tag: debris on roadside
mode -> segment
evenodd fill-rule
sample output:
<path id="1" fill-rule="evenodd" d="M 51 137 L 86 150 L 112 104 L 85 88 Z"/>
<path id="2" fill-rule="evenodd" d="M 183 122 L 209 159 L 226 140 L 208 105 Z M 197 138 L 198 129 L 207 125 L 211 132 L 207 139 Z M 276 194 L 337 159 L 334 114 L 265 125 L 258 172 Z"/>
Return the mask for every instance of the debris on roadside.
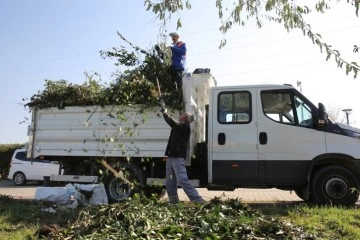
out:
<path id="1" fill-rule="evenodd" d="M 104 186 L 103 184 L 73 184 L 69 183 L 64 187 L 37 187 L 35 194 L 34 199 L 42 202 L 43 206 L 44 206 L 43 211 L 53 213 L 58 209 L 66 208 L 69 209 L 76 209 L 79 205 L 86 206 L 104 204 L 108 204 L 108 201 Z"/>

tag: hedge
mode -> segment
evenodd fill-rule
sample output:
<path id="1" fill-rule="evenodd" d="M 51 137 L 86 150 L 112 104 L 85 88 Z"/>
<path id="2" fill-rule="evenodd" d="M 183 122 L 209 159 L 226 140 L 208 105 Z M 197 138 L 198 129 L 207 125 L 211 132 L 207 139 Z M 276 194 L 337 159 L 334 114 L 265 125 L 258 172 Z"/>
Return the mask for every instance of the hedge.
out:
<path id="1" fill-rule="evenodd" d="M 6 179 L 9 171 L 10 163 L 12 156 L 15 150 L 19 148 L 24 147 L 24 144 L 14 143 L 16 144 L 0 144 L 0 179 Z"/>

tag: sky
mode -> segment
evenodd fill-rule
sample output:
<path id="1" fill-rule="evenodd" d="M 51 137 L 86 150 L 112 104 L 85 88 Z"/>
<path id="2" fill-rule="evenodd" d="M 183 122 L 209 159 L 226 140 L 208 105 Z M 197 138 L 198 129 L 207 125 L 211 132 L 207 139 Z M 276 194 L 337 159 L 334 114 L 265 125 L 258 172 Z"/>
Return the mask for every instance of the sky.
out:
<path id="1" fill-rule="evenodd" d="M 28 141 L 27 130 L 31 113 L 22 106 L 32 95 L 44 89 L 45 79 L 54 80 L 66 79 L 69 83 L 82 84 L 86 79 L 84 73 L 100 73 L 103 82 L 111 82 L 113 74 L 117 69 L 112 59 L 103 59 L 98 52 L 123 45 L 116 32 L 119 32 L 133 43 L 145 49 L 149 49 L 159 41 L 160 24 L 151 12 L 146 12 L 143 0 L 132 1 L 110 0 L 35 0 L 31 1 L 19 0 L 0 0 L 0 92 L 0 144 L 15 143 L 24 143 Z M 347 77 L 344 69 L 338 68 L 333 59 L 325 61 L 326 56 L 299 30 L 294 30 L 288 33 L 282 25 L 263 21 L 263 27 L 259 30 L 251 19 L 245 27 L 235 26 L 226 34 L 227 44 L 223 49 L 217 49 L 224 36 L 218 30 L 220 23 L 214 1 L 204 0 L 192 1 L 192 10 L 174 15 L 166 28 L 167 32 L 175 31 L 177 17 L 181 18 L 183 27 L 178 30 L 181 40 L 187 44 L 187 71 L 191 72 L 197 68 L 209 68 L 220 86 L 266 83 L 282 84 L 286 83 L 295 86 L 300 82 L 302 93 L 315 104 L 323 102 L 328 110 L 339 110 L 339 121 L 345 121 L 345 113 L 340 110 L 350 108 L 349 121 L 351 126 L 360 127 L 360 74 L 355 80 L 352 73 Z M 333 1 L 332 9 L 323 14 L 313 14 L 305 18 L 314 31 L 321 34 L 323 40 L 337 49 L 346 60 L 360 63 L 360 53 L 353 53 L 354 44 L 360 45 L 360 18 L 356 17 L 354 7 L 344 1 L 340 2 Z M 304 1 L 311 5 L 314 1 Z"/>

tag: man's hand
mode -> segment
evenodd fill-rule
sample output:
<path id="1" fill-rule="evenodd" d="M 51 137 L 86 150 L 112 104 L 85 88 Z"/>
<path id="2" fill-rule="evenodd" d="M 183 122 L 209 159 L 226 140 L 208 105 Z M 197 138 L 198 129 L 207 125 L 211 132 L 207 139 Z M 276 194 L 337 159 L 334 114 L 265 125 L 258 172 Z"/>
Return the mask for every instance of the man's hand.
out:
<path id="1" fill-rule="evenodd" d="M 164 114 L 167 113 L 167 109 L 165 107 L 161 107 L 160 111 Z"/>

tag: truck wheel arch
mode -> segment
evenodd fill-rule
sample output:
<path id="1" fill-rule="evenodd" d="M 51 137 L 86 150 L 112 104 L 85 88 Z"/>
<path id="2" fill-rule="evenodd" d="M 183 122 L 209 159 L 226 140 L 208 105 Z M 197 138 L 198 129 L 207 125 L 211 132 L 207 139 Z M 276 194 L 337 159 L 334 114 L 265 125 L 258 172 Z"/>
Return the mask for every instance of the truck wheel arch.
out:
<path id="1" fill-rule="evenodd" d="M 357 168 L 354 162 L 355 159 L 353 157 L 343 154 L 323 154 L 314 158 L 309 165 L 306 175 L 306 179 L 307 183 L 310 183 L 312 175 L 321 168 L 325 166 L 332 165 L 343 166 L 347 168 L 356 174 L 360 174 L 360 169 L 357 169 Z M 339 160 L 341 160 L 341 163 L 339 163 Z"/>

